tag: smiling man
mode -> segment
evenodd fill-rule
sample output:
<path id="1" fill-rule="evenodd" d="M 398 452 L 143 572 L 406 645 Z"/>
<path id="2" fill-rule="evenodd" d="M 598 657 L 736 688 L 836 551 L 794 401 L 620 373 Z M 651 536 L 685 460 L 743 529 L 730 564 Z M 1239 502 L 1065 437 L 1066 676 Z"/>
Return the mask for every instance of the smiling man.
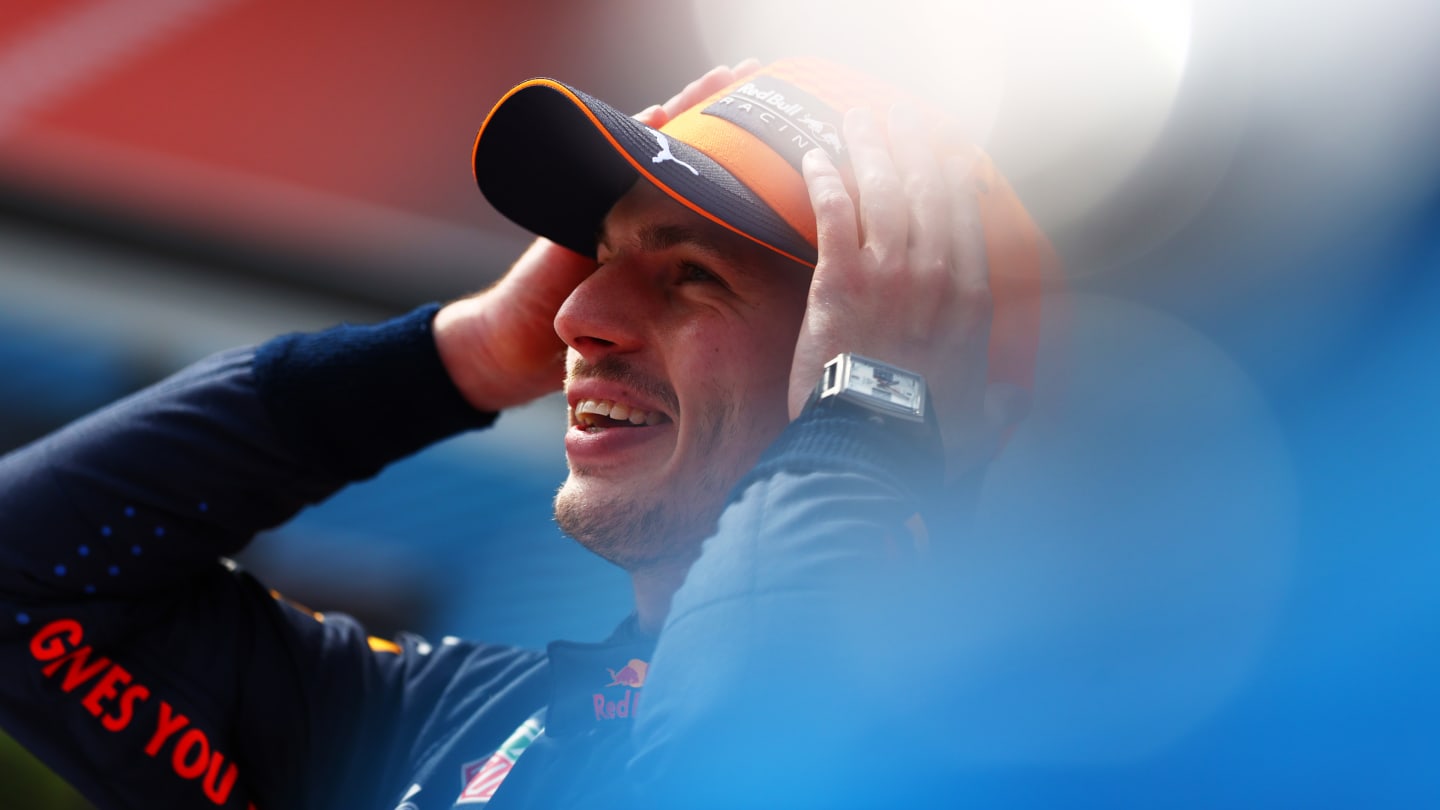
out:
<path id="1" fill-rule="evenodd" d="M 920 774 L 884 772 L 862 780 L 845 763 L 903 764 L 876 737 L 888 723 L 920 721 L 928 691 L 896 700 L 892 661 L 903 660 L 915 685 L 937 674 L 908 632 L 926 514 L 945 484 L 974 476 L 1007 423 L 989 384 L 1023 382 L 1033 362 L 1035 302 L 1027 297 L 1046 259 L 1045 243 L 983 156 L 937 131 L 933 118 L 871 80 L 821 62 L 796 60 L 712 71 L 668 103 L 631 118 L 565 84 L 539 79 L 518 86 L 492 110 L 475 144 L 475 177 L 493 205 L 543 238 L 491 290 L 373 327 L 344 327 L 220 355 L 8 457 L 0 465 L 0 722 L 101 807 L 324 808 L 826 806 L 919 796 Z M 461 640 L 371 639 L 352 620 L 290 606 L 222 558 L 305 506 L 405 455 L 564 385 L 568 475 L 555 500 L 555 516 L 566 533 L 631 574 L 637 609 L 604 643 L 555 642 L 543 653 Z"/>
<path id="2" fill-rule="evenodd" d="M 641 626 L 657 631 L 670 599 L 718 518 L 723 497 L 788 422 L 786 405 L 791 359 L 774 348 L 794 345 L 809 284 L 809 270 L 699 217 L 648 184 L 640 184 L 620 199 L 605 220 L 597 251 L 598 269 L 578 285 L 556 315 L 556 331 L 571 349 L 565 390 L 572 421 L 564 443 L 571 473 L 556 497 L 556 518 L 563 531 L 632 574 Z"/>

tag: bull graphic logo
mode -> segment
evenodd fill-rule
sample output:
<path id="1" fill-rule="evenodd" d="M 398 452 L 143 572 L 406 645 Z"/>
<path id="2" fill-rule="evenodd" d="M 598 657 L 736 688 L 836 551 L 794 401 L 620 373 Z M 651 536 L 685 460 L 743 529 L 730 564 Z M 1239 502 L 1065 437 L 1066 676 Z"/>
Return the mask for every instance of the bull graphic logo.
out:
<path id="1" fill-rule="evenodd" d="M 799 118 L 799 123 L 811 132 L 813 136 L 830 146 L 833 153 L 838 155 L 844 152 L 844 146 L 836 126 L 826 121 L 821 120 L 809 115 L 805 115 Z"/>
<path id="2" fill-rule="evenodd" d="M 619 670 L 607 669 L 612 681 L 605 687 L 622 686 L 637 689 L 643 687 L 648 669 L 647 662 L 637 659 L 630 659 L 624 667 Z"/>

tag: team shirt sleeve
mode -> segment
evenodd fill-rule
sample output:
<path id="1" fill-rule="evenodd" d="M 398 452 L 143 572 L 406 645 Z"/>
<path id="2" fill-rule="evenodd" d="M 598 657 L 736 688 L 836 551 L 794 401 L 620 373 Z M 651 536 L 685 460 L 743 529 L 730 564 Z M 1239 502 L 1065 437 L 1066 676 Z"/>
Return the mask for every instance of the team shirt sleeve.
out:
<path id="1" fill-rule="evenodd" d="M 505 667 L 503 652 L 465 648 L 417 656 L 418 640 L 378 641 L 345 617 L 319 616 L 284 602 L 224 559 L 242 548 L 253 535 L 432 441 L 494 420 L 469 408 L 444 374 L 430 334 L 434 305 L 376 327 L 342 327 L 319 334 L 286 336 L 259 348 L 222 353 L 0 460 L 0 725 L 101 807 L 262 808 L 342 806 L 400 777 L 386 770 L 405 760 L 430 702 L 444 690 L 448 675 L 478 655 Z"/>

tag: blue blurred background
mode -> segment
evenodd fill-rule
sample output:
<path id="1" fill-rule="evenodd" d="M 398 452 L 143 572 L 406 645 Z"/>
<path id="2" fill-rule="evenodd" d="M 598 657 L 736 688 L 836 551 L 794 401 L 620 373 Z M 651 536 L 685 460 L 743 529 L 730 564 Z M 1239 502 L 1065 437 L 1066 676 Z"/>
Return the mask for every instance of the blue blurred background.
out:
<path id="1" fill-rule="evenodd" d="M 1429 468 L 1440 450 L 1440 214 L 1440 13 L 1419 0 L 1331 4 L 1186 0 L 1063 2 L 786 2 L 428 3 L 422 8 L 336 2 L 24 0 L 0 8 L 0 448 L 11 448 L 214 350 L 342 320 L 371 321 L 489 284 L 527 240 L 485 206 L 468 173 L 469 144 L 486 111 L 512 83 L 539 74 L 572 81 L 628 110 L 645 108 L 717 62 L 818 52 L 915 86 L 951 111 L 994 156 L 1066 259 L 1066 284 L 1053 298 L 1035 412 L 992 468 L 969 537 L 947 538 L 965 563 L 956 583 L 954 644 L 964 668 L 953 688 L 975 707 L 948 745 L 968 790 L 953 803 L 1001 807 L 1440 807 L 1440 499 Z M 560 404 L 546 400 L 502 418 L 498 428 L 424 451 L 257 541 L 244 561 L 285 593 L 314 607 L 354 612 L 382 634 L 405 629 L 529 645 L 602 636 L 629 610 L 626 578 L 561 538 L 549 517 L 549 498 L 564 472 Z M 0 747 L 0 784 L 39 807 L 73 806 L 76 800 L 35 781 L 19 753 Z"/>

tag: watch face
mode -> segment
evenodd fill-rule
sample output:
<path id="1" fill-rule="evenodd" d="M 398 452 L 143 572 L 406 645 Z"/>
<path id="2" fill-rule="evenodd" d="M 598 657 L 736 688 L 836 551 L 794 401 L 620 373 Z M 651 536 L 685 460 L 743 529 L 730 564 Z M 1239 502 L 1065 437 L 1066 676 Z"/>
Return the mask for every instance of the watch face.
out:
<path id="1" fill-rule="evenodd" d="M 924 421 L 926 396 L 923 376 L 851 353 L 842 353 L 826 364 L 818 391 L 819 399 L 834 398 L 860 406 L 878 414 L 896 417 L 909 421 Z"/>
<path id="2" fill-rule="evenodd" d="M 913 411 L 923 395 L 922 378 L 917 375 L 905 373 L 893 368 L 859 360 L 853 360 L 850 366 L 849 388 L 855 392 L 865 394 L 874 399 L 890 402 Z"/>

